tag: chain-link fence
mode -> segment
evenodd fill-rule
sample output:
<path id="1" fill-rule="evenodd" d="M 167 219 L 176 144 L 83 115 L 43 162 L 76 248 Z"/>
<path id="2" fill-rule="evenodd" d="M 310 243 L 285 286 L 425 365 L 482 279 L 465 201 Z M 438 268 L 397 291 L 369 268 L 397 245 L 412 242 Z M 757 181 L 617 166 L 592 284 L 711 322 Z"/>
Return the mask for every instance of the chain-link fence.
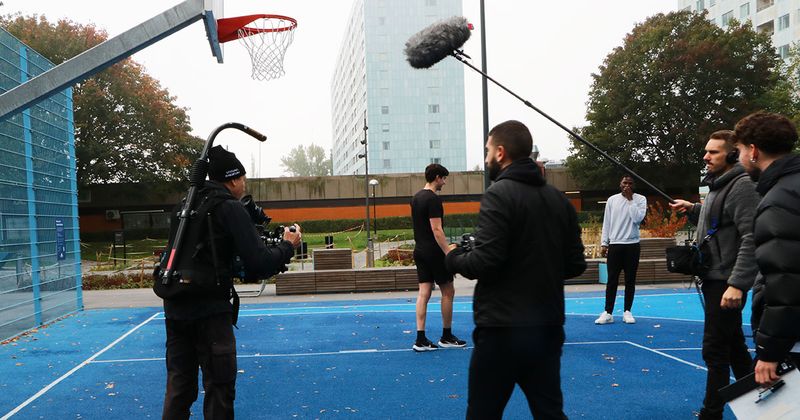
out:
<path id="1" fill-rule="evenodd" d="M 0 122 L 0 341 L 11 337 L 81 308 L 80 257 L 72 95 L 69 87 L 21 112 L 9 116 Z M 5 92 L 53 67 L 50 62 L 5 31 L 0 29 L 0 90 Z"/>

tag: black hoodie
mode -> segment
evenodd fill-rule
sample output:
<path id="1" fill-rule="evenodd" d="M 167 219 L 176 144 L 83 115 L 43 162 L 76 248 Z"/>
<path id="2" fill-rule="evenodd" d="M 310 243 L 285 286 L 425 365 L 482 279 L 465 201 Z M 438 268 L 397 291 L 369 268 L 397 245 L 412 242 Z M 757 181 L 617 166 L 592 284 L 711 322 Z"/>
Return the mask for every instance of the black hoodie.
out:
<path id="1" fill-rule="evenodd" d="M 773 162 L 761 175 L 756 190 L 764 196 L 758 206 L 754 223 L 755 254 L 759 270 L 759 275 L 754 286 L 753 313 L 753 328 L 757 330 L 755 339 L 758 357 L 762 360 L 774 362 L 782 360 L 791 348 L 800 338 L 800 155 L 788 155 Z"/>
<path id="2" fill-rule="evenodd" d="M 580 275 L 586 268 L 580 229 L 574 208 L 563 193 L 546 183 L 537 165 L 528 157 L 513 162 L 500 173 L 495 183 L 486 190 L 481 200 L 475 246 L 469 253 L 459 248 L 448 254 L 446 261 L 448 270 L 471 279 L 478 279 L 473 298 L 474 321 L 477 327 L 519 327 L 564 325 L 564 280 Z"/>

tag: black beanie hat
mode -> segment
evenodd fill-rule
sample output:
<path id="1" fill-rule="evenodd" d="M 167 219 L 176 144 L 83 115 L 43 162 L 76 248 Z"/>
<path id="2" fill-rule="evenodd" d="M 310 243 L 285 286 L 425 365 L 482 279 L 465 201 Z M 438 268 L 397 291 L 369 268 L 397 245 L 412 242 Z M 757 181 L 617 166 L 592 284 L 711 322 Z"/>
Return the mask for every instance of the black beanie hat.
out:
<path id="1" fill-rule="evenodd" d="M 238 178 L 246 174 L 245 168 L 240 161 L 236 158 L 235 154 L 230 152 L 219 146 L 214 146 L 208 151 L 209 164 L 208 175 L 211 180 L 224 182 L 229 180 Z"/>

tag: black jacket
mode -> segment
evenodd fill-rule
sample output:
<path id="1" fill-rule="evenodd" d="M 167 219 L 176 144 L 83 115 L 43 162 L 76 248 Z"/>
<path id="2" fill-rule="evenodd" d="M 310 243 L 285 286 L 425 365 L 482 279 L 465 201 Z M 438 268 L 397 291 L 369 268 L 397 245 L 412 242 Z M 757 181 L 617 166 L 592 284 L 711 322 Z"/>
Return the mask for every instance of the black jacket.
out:
<path id="1" fill-rule="evenodd" d="M 753 311 L 753 327 L 757 329 L 755 340 L 759 359 L 773 362 L 782 360 L 791 348 L 800 338 L 800 156 L 790 155 L 774 161 L 761 175 L 756 189 L 763 197 L 757 209 L 754 227 L 755 254 L 760 272 L 754 288 Z"/>
<path id="2" fill-rule="evenodd" d="M 267 247 L 260 238 L 249 215 L 241 203 L 232 197 L 216 206 L 212 212 L 214 234 L 216 239 L 219 262 L 227 284 L 232 284 L 234 256 L 240 256 L 249 280 L 266 277 L 276 274 L 283 265 L 288 263 L 294 254 L 294 248 L 290 242 L 284 241 L 276 246 Z M 233 312 L 233 307 L 229 298 L 226 294 L 225 296 L 201 296 L 178 300 L 168 299 L 164 300 L 164 309 L 166 318 L 181 320 L 197 319 L 220 313 Z M 206 195 L 214 193 L 227 195 L 228 191 L 223 185 L 213 181 L 206 181 L 204 186 L 198 193 L 197 203 Z M 197 263 L 205 270 L 214 270 L 209 260 Z M 210 259 L 211 255 L 206 255 L 200 259 Z M 182 246 L 195 247 L 187 243 Z"/>
<path id="3" fill-rule="evenodd" d="M 448 270 L 471 279 L 478 279 L 473 298 L 474 322 L 478 327 L 515 327 L 564 325 L 564 280 L 580 275 L 586 268 L 580 227 L 577 221 L 575 209 L 561 192 L 546 183 L 537 165 L 528 157 L 514 162 L 503 170 L 495 183 L 486 190 L 481 200 L 475 246 L 470 252 L 464 252 L 463 248 L 457 248 L 445 257 Z"/>

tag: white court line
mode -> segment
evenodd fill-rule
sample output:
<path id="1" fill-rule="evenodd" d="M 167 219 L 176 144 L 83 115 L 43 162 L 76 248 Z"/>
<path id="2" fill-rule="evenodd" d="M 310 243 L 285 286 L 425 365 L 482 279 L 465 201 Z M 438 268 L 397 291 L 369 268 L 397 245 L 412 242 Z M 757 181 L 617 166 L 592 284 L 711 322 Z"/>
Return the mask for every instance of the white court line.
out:
<path id="1" fill-rule="evenodd" d="M 660 320 L 675 321 L 694 322 L 698 322 L 702 323 L 705 320 L 699 319 L 694 319 L 674 318 L 666 317 L 648 316 L 636 315 L 636 319 L 647 319 Z M 597 313 L 589 314 L 569 312 L 564 315 L 584 316 L 588 316 L 593 317 L 597 316 Z M 745 325 L 750 325 L 748 324 L 742 324 Z"/>
<path id="2" fill-rule="evenodd" d="M 359 354 L 389 353 L 400 352 L 412 352 L 412 348 L 403 348 L 401 349 L 362 349 L 344 350 L 325 352 L 304 353 L 264 354 L 259 353 L 251 354 L 238 354 L 236 359 L 240 358 L 244 359 L 249 358 L 274 358 L 316 356 L 338 355 Z M 97 360 L 90 362 L 93 364 L 104 364 L 115 363 L 138 362 L 165 361 L 165 358 L 160 358 L 119 359 L 111 360 Z M 442 349 L 436 351 L 443 351 L 473 349 L 472 345 L 462 348 Z"/>
<path id="3" fill-rule="evenodd" d="M 661 351 L 700 351 L 703 349 L 701 348 L 658 348 L 652 350 Z"/>
<path id="4" fill-rule="evenodd" d="M 104 348 L 76 366 L 66 373 L 40 390 L 21 404 L 3 416 L 0 420 L 6 420 L 37 399 L 58 384 L 70 376 L 78 370 L 90 363 L 99 356 L 110 349 L 131 334 L 155 318 L 158 313 L 156 313 L 146 320 L 124 334 Z"/>
<path id="5" fill-rule="evenodd" d="M 638 348 L 646 350 L 657 354 L 662 356 L 698 369 L 707 371 L 707 368 L 690 362 L 668 354 L 639 344 L 627 341 L 628 344 Z"/>
<path id="6" fill-rule="evenodd" d="M 415 313 L 415 308 L 410 308 L 407 310 L 364 310 L 356 312 L 332 311 L 302 312 L 276 313 L 262 313 L 243 315 L 239 314 L 239 318 L 256 317 L 269 317 L 286 316 L 307 315 L 330 314 L 339 314 L 352 315 L 368 313 Z M 472 314 L 473 310 L 454 310 L 453 313 L 467 313 Z M 428 308 L 432 308 L 430 304 Z"/>
<path id="7" fill-rule="evenodd" d="M 652 294 L 641 294 L 637 295 L 638 298 L 655 297 L 681 296 L 690 295 L 694 295 L 694 292 L 678 292 L 674 293 Z M 599 296 L 575 297 L 564 298 L 566 300 L 592 300 L 605 299 L 605 295 Z M 620 295 L 616 295 L 617 298 L 624 297 L 624 295 Z"/>

